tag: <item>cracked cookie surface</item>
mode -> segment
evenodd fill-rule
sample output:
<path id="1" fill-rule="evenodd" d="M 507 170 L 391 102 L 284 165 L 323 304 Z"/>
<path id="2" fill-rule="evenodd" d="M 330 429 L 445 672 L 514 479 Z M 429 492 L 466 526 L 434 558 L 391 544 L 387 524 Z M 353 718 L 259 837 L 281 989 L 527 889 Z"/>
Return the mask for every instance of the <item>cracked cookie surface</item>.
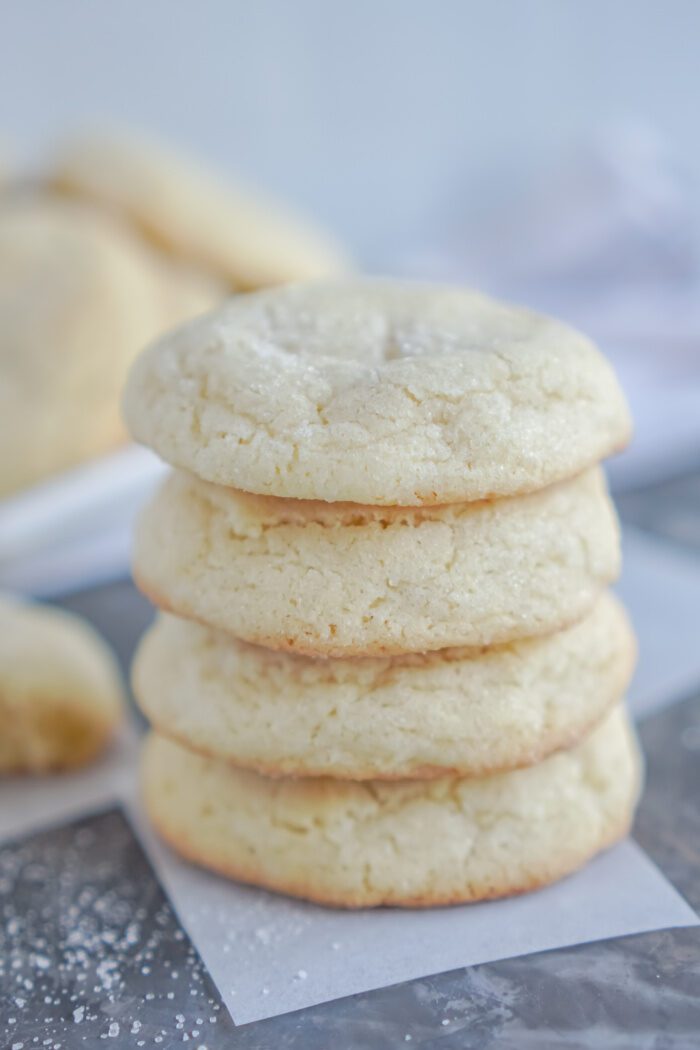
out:
<path id="1" fill-rule="evenodd" d="M 432 505 L 532 492 L 583 470 L 626 444 L 630 430 L 629 413 L 611 367 L 588 339 L 559 322 L 467 290 L 379 280 L 299 284 L 235 298 L 219 310 L 172 333 L 148 349 L 133 367 L 125 395 L 125 413 L 132 435 L 171 463 L 210 481 L 259 494 L 382 505 Z"/>
<path id="2" fill-rule="evenodd" d="M 611 594 L 605 593 L 584 621 L 552 635 L 485 649 L 458 649 L 381 659 L 318 660 L 248 645 L 225 633 L 170 616 L 161 616 L 142 641 L 132 672 L 134 690 L 142 710 L 158 732 L 190 748 L 272 776 L 327 776 L 352 779 L 426 778 L 449 774 L 472 776 L 534 764 L 559 748 L 573 745 L 597 724 L 626 691 L 633 667 L 636 646 L 623 609 Z"/>
<path id="3" fill-rule="evenodd" d="M 548 633 L 580 618 L 591 608 L 601 589 L 617 576 L 620 558 L 618 523 L 599 468 L 536 493 L 507 499 L 419 508 L 387 508 L 258 497 L 204 482 L 181 471 L 172 475 L 146 509 L 137 528 L 134 555 L 134 577 L 141 588 L 161 609 L 226 630 L 244 640 L 274 648 L 330 656 L 376 655 L 491 644 Z"/>

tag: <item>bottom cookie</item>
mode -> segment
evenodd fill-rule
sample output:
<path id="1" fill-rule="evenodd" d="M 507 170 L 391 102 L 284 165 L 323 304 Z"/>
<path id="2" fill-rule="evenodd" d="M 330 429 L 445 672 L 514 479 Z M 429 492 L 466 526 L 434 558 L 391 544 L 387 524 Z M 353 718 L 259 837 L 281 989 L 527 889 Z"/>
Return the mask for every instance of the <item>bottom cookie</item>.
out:
<path id="1" fill-rule="evenodd" d="M 577 747 L 525 769 L 484 778 L 355 782 L 329 779 L 273 779 L 237 769 L 223 760 L 202 757 L 154 733 L 145 746 L 143 771 L 146 808 L 157 830 L 182 855 L 223 875 L 321 903 L 350 907 L 380 905 L 429 906 L 518 894 L 563 877 L 629 831 L 639 787 L 640 754 L 627 716 L 619 706 Z"/>
<path id="2" fill-rule="evenodd" d="M 154 733 L 147 739 L 143 759 L 143 785 L 146 808 L 157 830 L 182 856 L 229 877 L 321 903 L 346 907 L 387 905 L 426 906 L 472 901 L 525 892 L 567 875 L 628 831 L 639 789 L 640 763 L 636 742 L 624 709 L 619 707 L 579 745 L 528 768 L 476 779 L 443 778 L 429 781 L 362 781 L 271 779 L 195 753 Z"/>

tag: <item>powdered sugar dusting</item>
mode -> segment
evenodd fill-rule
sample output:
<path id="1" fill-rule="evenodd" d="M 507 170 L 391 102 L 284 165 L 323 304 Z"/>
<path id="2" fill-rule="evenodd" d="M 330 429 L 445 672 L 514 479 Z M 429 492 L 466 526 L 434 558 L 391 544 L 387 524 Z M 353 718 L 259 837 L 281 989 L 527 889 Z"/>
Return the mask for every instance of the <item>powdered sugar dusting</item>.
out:
<path id="1" fill-rule="evenodd" d="M 52 1050 L 95 1045 L 96 1039 L 121 1046 L 168 1045 L 175 1031 L 179 1041 L 197 1040 L 211 1050 L 226 1044 L 232 1028 L 228 1016 L 220 1013 L 220 999 L 199 958 L 182 931 L 125 819 L 116 810 L 32 836 L 24 841 L 0 846 L 0 1046 L 21 1050 L 42 1046 Z M 212 1042 L 210 1032 L 221 1032 L 219 1043 Z"/>

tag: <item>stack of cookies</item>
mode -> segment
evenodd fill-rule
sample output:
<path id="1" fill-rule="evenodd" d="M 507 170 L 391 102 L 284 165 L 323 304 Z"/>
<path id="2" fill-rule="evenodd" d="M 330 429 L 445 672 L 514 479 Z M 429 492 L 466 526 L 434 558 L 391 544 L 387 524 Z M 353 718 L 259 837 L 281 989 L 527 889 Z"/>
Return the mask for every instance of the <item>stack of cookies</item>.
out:
<path id="1" fill-rule="evenodd" d="M 425 905 L 481 899 L 528 890 L 572 871 L 628 830 L 637 795 L 640 763 L 622 700 L 634 663 L 634 641 L 622 608 L 606 589 L 619 573 L 619 526 L 597 461 L 624 445 L 631 428 L 625 402 L 609 365 L 586 339 L 560 323 L 467 291 L 372 280 L 338 284 L 303 284 L 242 296 L 151 346 L 134 366 L 126 391 L 126 417 L 133 434 L 177 468 L 140 520 L 135 549 L 136 581 L 163 611 L 142 644 L 134 668 L 135 694 L 154 727 L 143 756 L 145 804 L 157 829 L 183 856 L 237 879 L 334 905 Z"/>

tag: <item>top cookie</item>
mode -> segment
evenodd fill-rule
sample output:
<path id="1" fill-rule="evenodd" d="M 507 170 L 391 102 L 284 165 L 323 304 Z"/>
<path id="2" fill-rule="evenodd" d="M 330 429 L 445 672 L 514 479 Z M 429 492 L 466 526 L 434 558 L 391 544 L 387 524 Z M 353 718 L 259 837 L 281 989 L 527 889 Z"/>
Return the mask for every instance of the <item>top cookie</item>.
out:
<path id="1" fill-rule="evenodd" d="M 67 143 L 55 158 L 50 183 L 59 190 L 93 200 L 125 215 L 161 248 L 228 281 L 233 288 L 247 290 L 290 281 L 329 276 L 348 270 L 348 264 L 338 247 L 323 233 L 255 193 L 231 185 L 213 173 L 166 148 L 131 135 L 86 137 Z"/>
<path id="2" fill-rule="evenodd" d="M 152 345 L 135 363 L 126 386 L 125 416 L 132 435 L 171 463 L 212 482 L 260 494 L 381 505 L 415 505 L 465 501 L 530 492 L 570 476 L 625 445 L 631 426 L 625 401 L 610 365 L 586 338 L 561 323 L 463 289 L 376 280 L 355 281 L 301 284 L 239 297 Z"/>

